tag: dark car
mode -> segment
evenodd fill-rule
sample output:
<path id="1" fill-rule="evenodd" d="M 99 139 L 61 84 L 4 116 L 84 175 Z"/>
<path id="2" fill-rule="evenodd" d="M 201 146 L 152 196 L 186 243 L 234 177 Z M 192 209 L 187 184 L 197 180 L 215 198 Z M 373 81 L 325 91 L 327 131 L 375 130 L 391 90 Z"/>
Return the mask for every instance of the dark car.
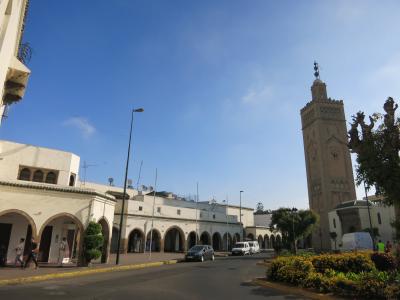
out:
<path id="1" fill-rule="evenodd" d="M 205 260 L 210 259 L 208 260 L 213 260 L 215 259 L 214 252 L 213 248 L 209 245 L 196 245 L 191 248 L 190 248 L 185 256 L 185 261 L 190 261 L 195 260 L 203 262 Z"/>

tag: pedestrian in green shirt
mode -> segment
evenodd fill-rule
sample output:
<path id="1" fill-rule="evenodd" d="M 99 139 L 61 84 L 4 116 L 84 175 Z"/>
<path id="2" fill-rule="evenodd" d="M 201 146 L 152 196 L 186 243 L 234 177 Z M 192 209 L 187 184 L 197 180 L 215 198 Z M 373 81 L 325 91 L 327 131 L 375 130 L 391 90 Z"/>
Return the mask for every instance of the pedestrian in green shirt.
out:
<path id="1" fill-rule="evenodd" d="M 379 242 L 377 244 L 377 248 L 378 252 L 384 253 L 385 251 L 385 245 L 380 239 Z"/>

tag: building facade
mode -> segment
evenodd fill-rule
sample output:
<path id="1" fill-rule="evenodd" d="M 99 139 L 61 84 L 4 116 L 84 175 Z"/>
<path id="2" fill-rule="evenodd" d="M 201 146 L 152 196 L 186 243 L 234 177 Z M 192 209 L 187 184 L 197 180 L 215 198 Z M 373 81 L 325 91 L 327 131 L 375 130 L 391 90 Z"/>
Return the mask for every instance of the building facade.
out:
<path id="1" fill-rule="evenodd" d="M 375 238 L 375 242 L 381 240 L 385 243 L 388 241 L 394 242 L 395 238 L 395 229 L 390 225 L 395 219 L 395 211 L 394 206 L 385 205 L 381 200 L 369 202 L 369 213 L 368 211 L 367 200 L 359 200 L 355 201 L 350 201 L 340 204 L 334 209 L 329 212 L 329 218 L 330 232 L 336 232 L 336 239 L 331 239 L 332 249 L 340 249 L 342 242 L 342 238 L 344 234 L 348 233 L 364 231 L 370 231 L 371 226 L 378 234 Z"/>
<path id="2" fill-rule="evenodd" d="M 21 44 L 24 27 L 24 23 L 28 6 L 28 0 L 0 0 L 0 126 L 2 120 L 6 113 L 7 106 L 21 100 L 24 95 L 28 79 L 31 71 L 24 65 L 23 60 L 24 55 L 21 54 L 23 49 L 27 50 L 26 45 Z"/>
<path id="3" fill-rule="evenodd" d="M 6 253 L 7 263 L 14 263 L 15 249 L 21 238 L 25 238 L 25 255 L 27 253 L 32 236 L 39 244 L 38 260 L 42 262 L 57 263 L 59 255 L 59 246 L 63 237 L 67 239 L 69 249 L 68 254 L 71 260 L 78 263 L 82 253 L 82 236 L 87 224 L 91 221 L 100 222 L 105 239 L 103 249 L 102 262 L 107 261 L 116 201 L 114 197 L 93 189 L 78 187 L 79 157 L 72 153 L 6 141 L 0 141 L 0 246 Z"/>
<path id="4" fill-rule="evenodd" d="M 25 255 L 32 237 L 39 243 L 39 261 L 45 263 L 57 263 L 59 258 L 59 247 L 62 239 L 67 237 L 70 259 L 77 264 L 82 256 L 82 244 L 84 231 L 90 221 L 98 222 L 102 227 L 102 232 L 105 238 L 101 262 L 107 262 L 110 252 L 116 252 L 120 226 L 120 217 L 124 215 L 121 233 L 121 245 L 120 249 L 122 253 L 138 253 L 148 251 L 183 252 L 196 244 L 211 244 L 216 251 L 228 251 L 237 240 L 259 240 L 261 248 L 273 248 L 275 242 L 280 243 L 281 237 L 280 233 L 270 229 L 268 224 L 255 223 L 254 209 L 210 201 L 190 201 L 167 192 L 139 191 L 131 187 L 127 189 L 124 212 L 122 214 L 123 188 L 95 183 L 79 181 L 80 158 L 73 153 L 2 140 L 0 144 L 0 246 L 6 253 L 8 263 L 13 264 L 15 257 L 15 249 L 21 238 L 25 238 Z"/>
<path id="5" fill-rule="evenodd" d="M 329 233 L 329 222 L 328 213 L 339 204 L 347 201 L 356 199 L 354 180 L 351 159 L 349 150 L 347 146 L 347 132 L 343 101 L 333 100 L 327 96 L 326 84 L 319 79 L 319 75 L 317 70 L 315 79 L 311 88 L 312 95 L 312 99 L 305 107 L 301 109 L 301 116 L 304 148 L 306 167 L 309 202 L 310 208 L 320 215 L 320 224 L 313 233 L 312 238 L 313 248 L 319 250 L 331 250 L 331 243 Z"/>

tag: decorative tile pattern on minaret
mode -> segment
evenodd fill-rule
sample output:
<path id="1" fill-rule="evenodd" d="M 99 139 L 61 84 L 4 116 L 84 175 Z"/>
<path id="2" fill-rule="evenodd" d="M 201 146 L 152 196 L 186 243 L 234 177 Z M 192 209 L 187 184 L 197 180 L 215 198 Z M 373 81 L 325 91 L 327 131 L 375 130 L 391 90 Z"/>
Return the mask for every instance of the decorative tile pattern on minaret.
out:
<path id="1" fill-rule="evenodd" d="M 312 99 L 305 107 L 301 109 L 301 115 L 307 179 L 309 200 L 309 207 L 320 215 L 320 225 L 313 233 L 313 248 L 319 250 L 331 250 L 331 243 L 329 233 L 329 225 L 328 212 L 343 202 L 356 199 L 354 180 L 350 152 L 347 146 L 347 132 L 343 101 L 333 100 L 327 96 L 326 84 L 319 79 L 319 67 L 315 61 L 314 68 L 316 77 L 311 88 L 312 95 Z"/>

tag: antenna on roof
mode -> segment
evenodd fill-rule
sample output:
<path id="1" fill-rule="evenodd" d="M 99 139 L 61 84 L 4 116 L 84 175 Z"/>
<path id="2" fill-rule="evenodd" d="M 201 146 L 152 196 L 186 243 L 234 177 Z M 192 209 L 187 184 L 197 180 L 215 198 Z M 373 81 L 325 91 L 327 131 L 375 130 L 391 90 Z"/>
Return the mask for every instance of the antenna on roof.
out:
<path id="1" fill-rule="evenodd" d="M 87 168 L 95 166 L 98 166 L 98 164 L 87 164 L 85 160 L 83 163 L 83 164 L 82 168 L 84 169 L 83 184 L 85 187 L 86 180 L 86 176 Z"/>
<path id="2" fill-rule="evenodd" d="M 127 184 L 129 189 L 133 189 L 133 183 L 132 179 L 128 179 L 127 182 Z"/>

